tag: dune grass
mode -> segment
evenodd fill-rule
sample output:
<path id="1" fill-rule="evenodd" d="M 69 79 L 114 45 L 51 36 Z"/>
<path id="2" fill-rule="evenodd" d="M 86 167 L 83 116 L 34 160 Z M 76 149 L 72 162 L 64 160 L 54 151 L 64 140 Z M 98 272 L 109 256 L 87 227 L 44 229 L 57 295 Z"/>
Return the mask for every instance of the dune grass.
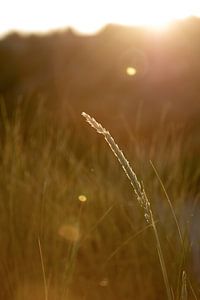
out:
<path id="1" fill-rule="evenodd" d="M 32 112 L 27 121 L 27 112 L 24 107 L 19 107 L 12 116 L 8 116 L 3 103 L 1 107 L 0 168 L 0 275 L 1 280 L 0 299 L 28 300 L 101 299 L 110 300 L 119 299 L 167 299 L 166 286 L 169 299 L 198 299 L 200 295 L 198 290 L 199 278 L 196 253 L 200 239 L 197 232 L 194 239 L 191 229 L 197 225 L 199 193 L 197 187 L 199 167 L 197 159 L 193 154 L 189 137 L 187 141 L 173 133 L 157 134 L 146 144 L 137 138 L 133 139 L 130 131 L 123 147 L 134 167 L 134 172 L 142 179 L 136 187 L 139 192 L 146 192 L 142 210 L 138 208 L 138 203 L 133 201 L 132 190 L 119 166 L 101 140 L 90 132 L 83 122 L 73 127 L 70 123 L 62 125 L 40 107 Z M 158 245 L 155 241 L 155 228 L 158 235 L 165 267 L 161 269 L 157 251 Z M 183 241 L 181 243 L 176 223 L 166 198 L 165 191 L 168 195 L 178 222 Z M 149 161 L 151 159 L 165 188 L 164 191 Z M 169 277 L 165 287 L 163 283 L 163 275 Z M 146 193 L 151 201 L 151 206 L 143 206 L 148 203 Z M 146 221 L 143 215 L 153 213 Z M 156 226 L 152 232 L 152 223 Z"/>

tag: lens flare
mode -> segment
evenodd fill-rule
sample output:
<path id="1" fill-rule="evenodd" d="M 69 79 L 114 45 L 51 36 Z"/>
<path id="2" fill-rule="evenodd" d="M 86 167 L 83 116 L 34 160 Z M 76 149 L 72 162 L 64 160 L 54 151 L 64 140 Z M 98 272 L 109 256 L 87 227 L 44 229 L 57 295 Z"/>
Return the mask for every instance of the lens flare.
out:
<path id="1" fill-rule="evenodd" d="M 136 75 L 137 71 L 134 67 L 127 67 L 126 71 L 127 75 L 132 76 Z"/>
<path id="2" fill-rule="evenodd" d="M 79 195 L 78 199 L 80 200 L 78 201 L 85 202 L 87 201 L 87 197 L 84 195 Z"/>

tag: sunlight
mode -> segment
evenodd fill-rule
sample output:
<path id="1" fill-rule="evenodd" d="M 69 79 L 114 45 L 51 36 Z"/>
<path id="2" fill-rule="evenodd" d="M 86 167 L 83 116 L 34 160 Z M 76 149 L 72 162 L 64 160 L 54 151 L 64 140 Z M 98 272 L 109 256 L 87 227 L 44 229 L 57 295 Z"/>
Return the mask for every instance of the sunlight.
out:
<path id="1" fill-rule="evenodd" d="M 127 25 L 142 25 L 152 27 L 164 27 L 174 20 L 182 19 L 199 12 L 196 5 L 194 5 L 196 1 L 190 1 L 190 4 L 187 2 L 176 0 L 169 0 L 165 2 L 158 0 L 152 0 L 150 1 L 139 1 L 134 7 L 131 1 L 127 1 L 123 2 L 124 8 L 119 7 L 117 16 L 115 22 Z"/>
<path id="2" fill-rule="evenodd" d="M 75 0 L 67 2 L 63 0 L 51 1 L 52 2 L 46 0 L 42 1 L 37 0 L 33 1 L 18 0 L 18 1 L 7 0 L 2 3 L 0 13 L 0 33 L 12 30 L 20 30 L 25 32 L 34 31 L 42 32 L 65 27 L 70 26 L 81 33 L 93 33 L 100 29 L 108 23 L 115 23 L 123 25 L 134 25 L 147 26 L 153 28 L 163 28 L 171 22 L 175 20 L 185 18 L 191 16 L 200 16 L 200 5 L 199 0 L 182 1 L 178 0 L 169 0 L 164 2 L 157 0 L 142 0 L 138 1 L 130 0 L 117 1 L 113 0 L 107 1 L 103 0 L 99 1 L 84 0 L 86 1 Z"/>

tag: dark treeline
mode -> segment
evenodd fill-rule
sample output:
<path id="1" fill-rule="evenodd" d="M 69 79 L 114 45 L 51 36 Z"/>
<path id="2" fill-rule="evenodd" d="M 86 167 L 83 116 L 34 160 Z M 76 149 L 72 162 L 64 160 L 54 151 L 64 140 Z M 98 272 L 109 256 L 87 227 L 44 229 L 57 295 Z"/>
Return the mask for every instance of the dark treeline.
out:
<path id="1" fill-rule="evenodd" d="M 137 28 L 132 28 L 110 25 L 94 36 L 79 36 L 69 29 L 65 31 L 56 32 L 43 36 L 32 35 L 22 36 L 17 33 L 12 33 L 0 40 L 0 92 L 5 100 L 8 110 L 12 111 L 15 106 L 17 99 L 24 99 L 30 103 L 35 102 L 37 98 L 44 98 L 54 113 L 58 112 L 62 119 L 74 118 L 78 123 L 80 112 L 84 110 L 93 114 L 111 128 L 116 127 L 120 130 L 123 121 L 134 127 L 136 118 L 140 118 L 140 125 L 144 131 L 154 129 L 164 117 L 167 125 L 172 122 L 179 124 L 187 124 L 197 132 L 199 128 L 200 98 L 200 21 L 197 17 L 176 23 L 169 30 L 158 32 Z M 128 66 L 136 68 L 137 74 L 131 77 L 125 73 Z"/>

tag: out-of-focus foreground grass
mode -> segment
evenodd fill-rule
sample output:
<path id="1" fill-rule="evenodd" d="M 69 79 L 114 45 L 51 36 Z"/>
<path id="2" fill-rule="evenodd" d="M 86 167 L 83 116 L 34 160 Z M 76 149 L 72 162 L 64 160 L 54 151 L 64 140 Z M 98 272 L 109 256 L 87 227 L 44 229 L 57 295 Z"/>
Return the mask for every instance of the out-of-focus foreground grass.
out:
<path id="1" fill-rule="evenodd" d="M 8 116 L 3 100 L 1 101 L 0 172 L 0 278 L 1 282 L 0 299 L 30 300 L 95 299 L 115 300 L 126 299 L 166 299 L 166 294 L 152 230 L 144 220 L 143 210 L 139 207 L 128 181 L 101 136 L 96 135 L 83 121 L 72 129 L 68 124 L 62 125 L 46 113 L 40 106 L 28 116 L 25 108 L 19 106 L 12 116 Z M 175 299 L 181 299 L 181 274 L 185 269 L 187 276 L 188 299 L 197 299 L 200 295 L 198 286 L 200 279 L 200 260 L 198 256 L 200 239 L 199 224 L 199 193 L 197 188 L 199 180 L 199 158 L 195 156 L 194 137 L 185 135 L 183 128 L 179 129 L 171 128 L 166 132 L 159 123 L 154 135 L 146 142 L 133 132 L 126 129 L 127 140 L 121 147 L 144 185 L 152 206 L 167 269 L 171 288 Z M 176 214 L 183 239 L 181 243 L 175 222 L 164 192 L 167 192 Z M 164 191 L 151 165 L 151 159 L 165 187 Z M 120 143 L 120 139 L 115 135 L 116 141 Z"/>

